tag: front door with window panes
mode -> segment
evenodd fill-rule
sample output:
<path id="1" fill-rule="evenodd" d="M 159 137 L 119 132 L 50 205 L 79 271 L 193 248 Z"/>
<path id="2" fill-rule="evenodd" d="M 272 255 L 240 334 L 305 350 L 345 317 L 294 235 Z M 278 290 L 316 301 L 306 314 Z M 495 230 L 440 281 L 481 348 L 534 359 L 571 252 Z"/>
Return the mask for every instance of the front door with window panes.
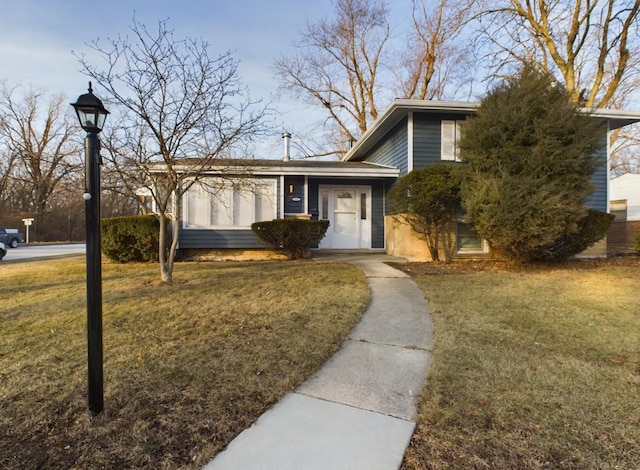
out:
<path id="1" fill-rule="evenodd" d="M 358 249 L 371 247 L 371 220 L 370 216 L 371 190 L 370 186 L 320 186 L 319 196 L 320 218 L 331 221 L 326 235 L 318 246 L 322 249 Z"/>

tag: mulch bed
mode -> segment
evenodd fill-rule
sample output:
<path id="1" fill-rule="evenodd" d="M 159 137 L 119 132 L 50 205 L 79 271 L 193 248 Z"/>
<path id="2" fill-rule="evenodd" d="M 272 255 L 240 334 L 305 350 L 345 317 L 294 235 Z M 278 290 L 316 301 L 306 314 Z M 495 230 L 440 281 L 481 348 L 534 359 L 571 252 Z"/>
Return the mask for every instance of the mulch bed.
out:
<path id="1" fill-rule="evenodd" d="M 618 257 L 585 259 L 574 259 L 562 262 L 552 263 L 530 263 L 524 264 L 501 260 L 458 260 L 446 263 L 442 262 L 419 262 L 397 263 L 387 263 L 395 268 L 412 275 L 435 275 L 458 274 L 474 274 L 484 272 L 533 272 L 553 269 L 580 270 L 596 269 L 611 266 L 619 266 L 640 267 L 640 256 L 622 256 Z"/>

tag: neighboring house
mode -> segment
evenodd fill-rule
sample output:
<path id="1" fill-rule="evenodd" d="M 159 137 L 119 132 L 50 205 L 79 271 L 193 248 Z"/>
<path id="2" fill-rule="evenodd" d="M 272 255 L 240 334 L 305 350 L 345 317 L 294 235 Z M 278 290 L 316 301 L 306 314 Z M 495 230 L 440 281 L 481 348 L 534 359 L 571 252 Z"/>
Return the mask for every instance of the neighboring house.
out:
<path id="1" fill-rule="evenodd" d="M 610 254 L 621 254 L 635 252 L 634 239 L 637 233 L 640 233 L 640 174 L 633 174 L 627 173 L 614 178 L 610 182 L 610 211 L 616 217 L 608 234 L 608 249 Z"/>
<path id="2" fill-rule="evenodd" d="M 201 185 L 194 185 L 183 198 L 179 249 L 226 249 L 251 250 L 261 247 L 249 227 L 255 221 L 289 217 L 306 217 L 330 220 L 330 228 L 318 248 L 334 250 L 377 250 L 414 259 L 429 259 L 426 247 L 409 228 L 398 223 L 388 212 L 387 193 L 398 178 L 415 169 L 443 161 L 458 161 L 457 142 L 462 122 L 477 109 L 472 103 L 413 100 L 395 100 L 340 161 L 289 161 L 288 150 L 289 134 L 285 134 L 285 156 L 283 160 L 266 160 L 242 161 L 243 183 L 232 183 L 225 177 L 232 173 L 233 162 L 222 162 L 211 168 Z M 462 219 L 457 223 L 456 242 L 458 254 L 476 256 L 488 253 L 487 244 L 478 238 L 469 225 Z M 608 166 L 603 157 L 603 166 L 594 174 L 593 181 L 597 188 L 588 201 L 589 208 L 608 211 Z M 640 121 L 640 113 L 600 110 L 593 113 L 594 118 L 605 120 L 610 131 Z M 603 131 L 602 157 L 607 156 L 606 136 Z M 214 193 L 210 192 L 212 187 L 220 188 Z M 599 251 L 606 255 L 606 247 Z"/>

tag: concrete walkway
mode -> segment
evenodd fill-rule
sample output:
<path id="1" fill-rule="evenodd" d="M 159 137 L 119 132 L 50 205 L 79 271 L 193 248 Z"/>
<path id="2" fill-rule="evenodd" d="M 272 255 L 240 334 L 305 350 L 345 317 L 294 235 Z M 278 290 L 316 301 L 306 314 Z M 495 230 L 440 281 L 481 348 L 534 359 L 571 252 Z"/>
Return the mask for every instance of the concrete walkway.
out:
<path id="1" fill-rule="evenodd" d="M 417 410 L 416 399 L 420 393 L 429 364 L 432 344 L 432 325 L 423 293 L 407 275 L 386 265 L 384 261 L 399 260 L 385 255 L 354 255 L 334 258 L 352 263 L 366 272 L 372 293 L 371 302 L 361 319 L 337 353 L 327 361 L 315 375 L 261 416 L 253 426 L 243 432 L 206 466 L 205 470 L 357 470 L 387 470 L 398 469 L 414 429 L 414 418 Z"/>

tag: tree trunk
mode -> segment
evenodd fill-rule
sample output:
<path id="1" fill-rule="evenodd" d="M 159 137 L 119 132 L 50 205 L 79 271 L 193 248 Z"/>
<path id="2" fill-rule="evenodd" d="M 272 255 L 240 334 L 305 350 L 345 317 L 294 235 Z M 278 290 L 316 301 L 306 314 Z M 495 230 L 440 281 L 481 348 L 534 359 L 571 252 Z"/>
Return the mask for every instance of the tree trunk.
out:
<path id="1" fill-rule="evenodd" d="M 160 225 L 159 232 L 159 255 L 160 275 L 162 282 L 172 283 L 173 265 L 173 258 L 167 248 L 168 236 L 167 238 L 166 217 L 160 213 L 159 218 Z"/>

